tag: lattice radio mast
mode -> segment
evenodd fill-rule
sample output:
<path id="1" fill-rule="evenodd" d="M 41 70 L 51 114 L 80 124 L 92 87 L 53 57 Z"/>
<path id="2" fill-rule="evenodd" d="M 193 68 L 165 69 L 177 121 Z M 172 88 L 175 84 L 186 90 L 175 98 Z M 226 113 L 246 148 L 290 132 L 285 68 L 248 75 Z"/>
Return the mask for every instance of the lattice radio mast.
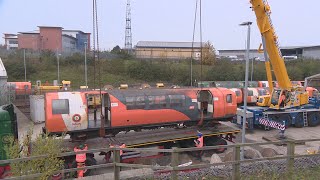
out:
<path id="1" fill-rule="evenodd" d="M 130 0 L 127 0 L 126 13 L 126 19 L 125 36 L 125 50 L 130 54 L 132 51 L 132 40 L 131 23 L 131 11 Z"/>

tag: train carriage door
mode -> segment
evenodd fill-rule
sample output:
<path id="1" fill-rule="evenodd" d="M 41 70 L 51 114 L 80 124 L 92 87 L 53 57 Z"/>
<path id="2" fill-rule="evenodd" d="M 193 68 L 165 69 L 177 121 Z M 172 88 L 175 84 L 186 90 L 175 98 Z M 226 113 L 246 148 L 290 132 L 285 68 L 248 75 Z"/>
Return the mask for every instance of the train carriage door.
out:
<path id="1" fill-rule="evenodd" d="M 200 92 L 199 90 L 197 97 L 198 105 L 198 109 L 203 112 L 204 117 L 212 117 L 212 115 L 214 111 L 213 101 L 213 97 L 212 93 L 208 90 L 201 90 Z"/>
<path id="2" fill-rule="evenodd" d="M 58 121 L 58 120 L 62 120 L 64 123 L 67 129 L 65 130 L 69 131 L 73 131 L 86 129 L 88 128 L 87 107 L 85 100 L 85 95 L 79 92 L 58 92 L 56 96 L 57 97 L 52 98 L 51 101 L 51 118 L 55 120 L 54 123 Z M 57 126 L 56 124 L 53 125 Z"/>
<path id="3" fill-rule="evenodd" d="M 111 125 L 111 104 L 109 94 L 103 94 L 102 97 L 102 104 L 103 114 L 105 122 L 105 127 L 110 127 Z"/>

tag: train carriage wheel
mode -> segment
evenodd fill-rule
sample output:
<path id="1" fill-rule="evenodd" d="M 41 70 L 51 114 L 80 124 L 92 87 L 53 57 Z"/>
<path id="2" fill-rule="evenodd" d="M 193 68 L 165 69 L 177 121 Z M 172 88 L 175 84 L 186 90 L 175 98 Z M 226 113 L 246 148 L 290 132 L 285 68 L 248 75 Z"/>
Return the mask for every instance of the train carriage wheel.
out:
<path id="1" fill-rule="evenodd" d="M 220 138 L 216 143 L 216 145 L 227 145 L 227 141 L 223 139 Z M 227 149 L 227 148 L 222 147 L 218 149 L 215 149 L 215 151 L 217 154 L 225 152 Z"/>
<path id="2" fill-rule="evenodd" d="M 314 127 L 315 126 L 319 125 L 320 123 L 320 114 L 317 112 L 310 112 L 308 115 L 307 120 L 308 118 L 308 126 Z"/>

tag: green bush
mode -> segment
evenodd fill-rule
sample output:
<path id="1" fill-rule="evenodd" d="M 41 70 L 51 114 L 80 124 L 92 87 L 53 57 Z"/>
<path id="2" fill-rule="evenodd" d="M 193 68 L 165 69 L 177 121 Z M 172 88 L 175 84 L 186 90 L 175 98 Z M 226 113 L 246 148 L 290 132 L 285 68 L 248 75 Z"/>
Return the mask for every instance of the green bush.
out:
<path id="1" fill-rule="evenodd" d="M 21 142 L 15 141 L 12 137 L 10 145 L 6 147 L 7 156 L 9 159 L 13 159 L 27 157 L 31 156 L 31 157 L 43 155 L 47 155 L 47 157 L 34 159 L 34 160 L 15 162 L 10 164 L 13 176 L 18 176 L 29 175 L 33 174 L 42 173 L 42 175 L 38 179 L 45 180 L 52 176 L 55 172 L 62 169 L 64 163 L 62 159 L 58 158 L 60 153 L 63 151 L 62 144 L 62 138 L 57 139 L 57 138 L 46 135 L 42 136 L 42 135 L 37 136 L 34 141 L 31 142 L 31 138 L 33 133 L 31 129 L 24 137 Z M 31 151 L 28 150 L 28 148 L 31 144 Z M 35 179 L 34 177 L 29 179 Z"/>
<path id="2" fill-rule="evenodd" d="M 111 53 L 119 57 L 115 59 L 101 59 L 98 63 L 96 60 L 96 84 L 98 84 L 98 70 L 100 67 L 101 73 L 101 79 L 102 85 L 109 84 L 116 86 L 122 83 L 153 83 L 161 81 L 165 83 L 184 85 L 190 85 L 190 59 L 175 61 L 168 59 L 156 60 L 152 59 L 148 60 L 138 60 L 131 57 L 128 59 L 120 57 L 118 50 Z M 240 62 L 220 59 L 214 62 L 214 65 L 205 65 L 193 59 L 193 80 L 224 81 L 239 81 L 244 80 L 245 74 L 245 61 Z M 27 80 L 35 81 L 39 80 L 51 82 L 57 78 L 57 57 L 55 53 L 50 51 L 42 51 L 40 57 L 34 58 L 27 56 Z M 84 84 L 84 54 L 77 53 L 67 57 L 60 57 L 60 79 L 71 80 L 74 88 Z M 289 76 L 291 80 L 304 80 L 305 77 L 320 73 L 319 65 L 320 61 L 316 60 L 299 59 L 292 61 L 286 61 L 286 65 Z M 18 51 L 8 56 L 8 59 L 4 59 L 4 63 L 8 73 L 9 81 L 24 81 L 23 52 Z M 254 65 L 253 80 L 267 80 L 265 70 L 265 66 L 264 62 L 255 61 Z M 94 68 L 93 64 L 92 53 L 88 53 L 87 59 L 89 87 L 93 87 Z M 251 61 L 250 67 L 249 80 L 251 73 Z"/>

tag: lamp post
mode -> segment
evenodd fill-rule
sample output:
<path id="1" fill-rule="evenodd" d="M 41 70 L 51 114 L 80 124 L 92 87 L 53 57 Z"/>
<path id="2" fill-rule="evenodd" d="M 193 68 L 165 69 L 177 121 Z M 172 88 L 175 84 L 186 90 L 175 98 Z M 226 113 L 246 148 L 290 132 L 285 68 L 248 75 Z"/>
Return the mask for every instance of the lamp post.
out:
<path id="1" fill-rule="evenodd" d="M 60 68 L 59 63 L 61 54 L 57 53 L 57 68 L 58 80 L 58 84 L 60 84 Z"/>
<path id="2" fill-rule="evenodd" d="M 25 82 L 27 82 L 27 81 L 26 78 L 27 80 L 26 75 L 26 57 L 25 52 L 26 54 L 26 49 L 24 49 L 24 72 L 25 78 Z"/>
<path id="3" fill-rule="evenodd" d="M 84 51 L 85 65 L 85 83 L 86 89 L 88 89 L 87 78 L 87 42 L 84 42 L 85 48 L 84 46 Z"/>
<path id="4" fill-rule="evenodd" d="M 254 64 L 254 59 L 256 58 L 252 58 L 252 62 L 251 73 L 251 83 L 253 79 L 253 72 L 254 66 L 253 68 Z"/>
<path id="5" fill-rule="evenodd" d="M 242 143 L 245 143 L 245 139 L 246 121 L 247 104 L 248 86 L 248 79 L 249 63 L 249 59 L 250 41 L 250 32 L 251 30 L 250 25 L 253 23 L 251 22 L 244 22 L 239 25 L 241 26 L 247 26 L 248 28 L 247 37 L 247 41 L 246 58 L 246 63 L 245 76 L 245 80 L 244 97 L 244 114 L 242 124 Z M 241 159 L 244 159 L 244 147 L 242 147 L 241 155 Z"/>

